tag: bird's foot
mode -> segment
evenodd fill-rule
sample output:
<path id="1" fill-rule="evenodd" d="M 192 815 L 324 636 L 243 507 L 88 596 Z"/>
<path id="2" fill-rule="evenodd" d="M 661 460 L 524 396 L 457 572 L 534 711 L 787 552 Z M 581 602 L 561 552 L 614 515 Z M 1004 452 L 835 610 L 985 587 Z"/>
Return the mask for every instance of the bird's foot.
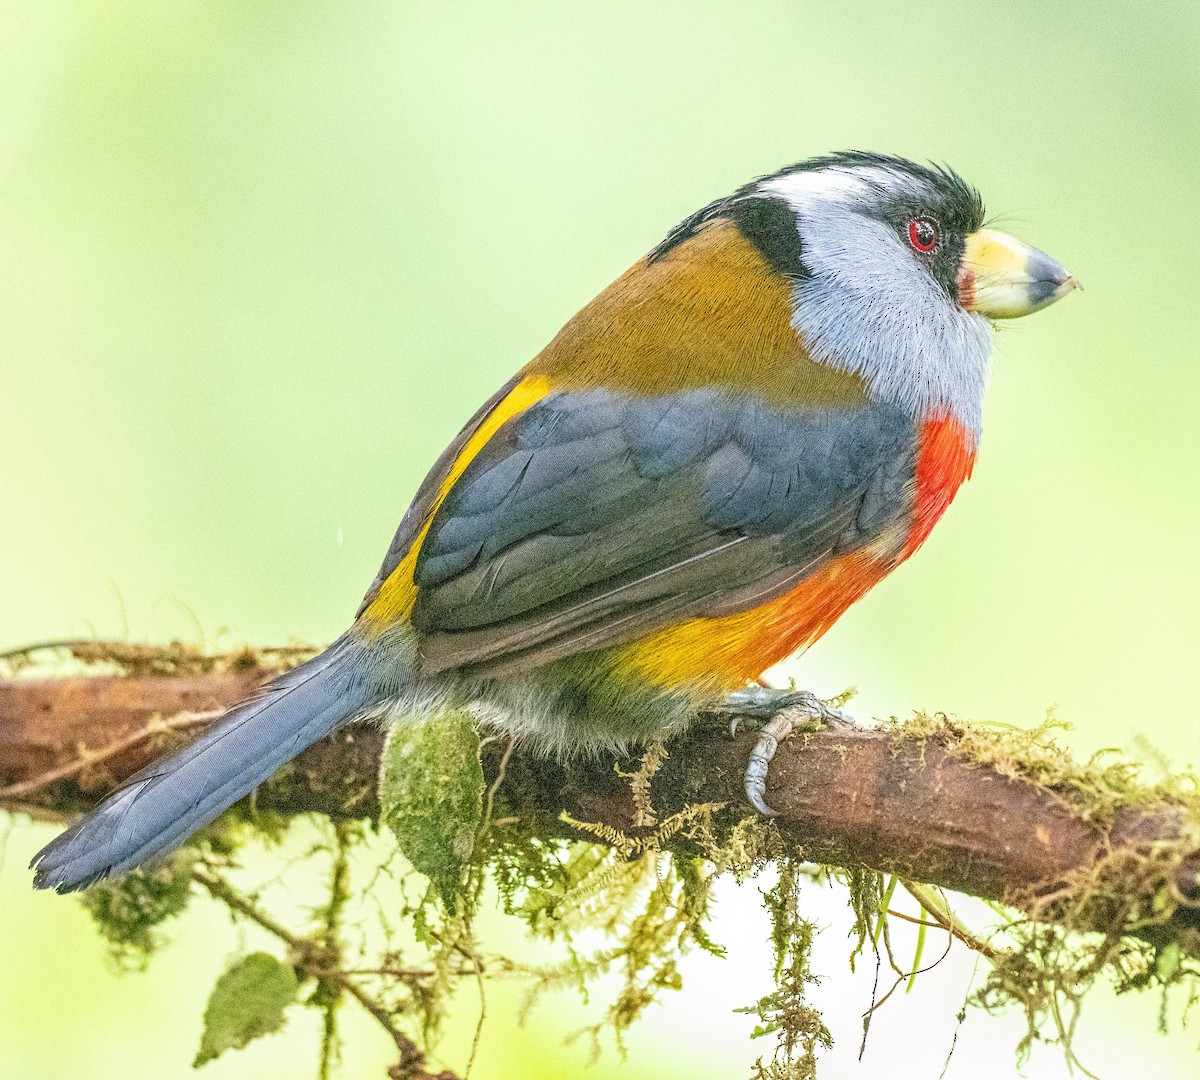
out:
<path id="1" fill-rule="evenodd" d="M 779 813 L 765 803 L 765 791 L 769 765 L 780 743 L 796 731 L 816 731 L 824 727 L 851 728 L 855 726 L 850 717 L 829 705 L 810 692 L 754 686 L 736 691 L 729 695 L 715 712 L 731 715 L 731 734 L 736 734 L 739 725 L 744 722 L 760 724 L 759 737 L 750 755 L 744 778 L 744 788 L 748 801 L 762 816 L 773 817 Z"/>

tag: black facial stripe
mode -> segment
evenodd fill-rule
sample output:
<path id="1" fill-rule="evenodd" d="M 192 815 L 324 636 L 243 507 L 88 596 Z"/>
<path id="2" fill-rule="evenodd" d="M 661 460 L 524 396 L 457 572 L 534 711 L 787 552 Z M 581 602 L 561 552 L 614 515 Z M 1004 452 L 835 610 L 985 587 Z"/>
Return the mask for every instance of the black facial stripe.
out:
<path id="1" fill-rule="evenodd" d="M 927 181 L 923 186 L 927 189 L 923 194 L 905 193 L 892 195 L 884 202 L 881 212 L 882 218 L 894 229 L 901 240 L 928 268 L 931 274 L 951 300 L 957 301 L 957 277 L 967 234 L 976 230 L 981 224 L 982 208 L 977 202 L 962 198 L 962 193 Z M 926 219 L 933 222 L 938 232 L 937 246 L 929 253 L 913 250 L 909 236 L 909 227 L 912 221 Z"/>
<path id="2" fill-rule="evenodd" d="M 744 198 L 734 202 L 727 214 L 745 238 L 753 244 L 775 271 L 793 277 L 808 276 L 802 261 L 802 247 L 795 214 L 785 202 L 777 198 Z"/>
<path id="3" fill-rule="evenodd" d="M 708 224 L 719 219 L 730 220 L 746 239 L 755 246 L 768 264 L 777 272 L 794 277 L 808 276 L 801 259 L 801 243 L 794 212 L 782 199 L 758 195 L 754 191 L 755 185 L 747 185 L 733 195 L 709 204 L 683 221 L 649 253 L 648 262 L 653 263 L 692 237 Z"/>
<path id="4" fill-rule="evenodd" d="M 946 237 L 939 246 L 933 261 L 933 275 L 946 293 L 954 302 L 958 303 L 958 275 L 965 248 L 965 234 L 955 233 Z"/>

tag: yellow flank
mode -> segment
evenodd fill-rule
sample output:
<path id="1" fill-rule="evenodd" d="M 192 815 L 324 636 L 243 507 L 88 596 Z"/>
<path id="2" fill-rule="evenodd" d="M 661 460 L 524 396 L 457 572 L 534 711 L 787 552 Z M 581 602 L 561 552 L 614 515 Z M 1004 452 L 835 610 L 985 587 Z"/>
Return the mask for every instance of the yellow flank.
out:
<path id="1" fill-rule="evenodd" d="M 618 670 L 666 688 L 683 685 L 692 685 L 718 696 L 733 690 L 759 675 L 770 664 L 760 664 L 755 656 L 745 656 L 744 641 L 762 634 L 754 611 L 737 613 L 715 619 L 691 618 L 649 634 L 617 649 Z"/>
<path id="2" fill-rule="evenodd" d="M 394 623 L 410 615 L 418 590 L 413 580 L 415 562 L 436 511 L 472 460 L 504 423 L 545 396 L 551 388 L 550 380 L 541 376 L 531 376 L 524 379 L 492 410 L 465 445 L 448 472 L 422 526 L 404 557 L 380 587 L 378 593 L 362 613 L 359 623 L 371 636 L 381 633 Z"/>

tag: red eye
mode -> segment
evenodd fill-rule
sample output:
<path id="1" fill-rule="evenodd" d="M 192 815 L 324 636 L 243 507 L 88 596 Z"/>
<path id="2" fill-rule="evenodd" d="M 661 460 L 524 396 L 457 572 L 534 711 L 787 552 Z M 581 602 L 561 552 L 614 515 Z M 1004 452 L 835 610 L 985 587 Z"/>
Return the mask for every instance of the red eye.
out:
<path id="1" fill-rule="evenodd" d="M 926 218 L 917 218 L 910 221 L 908 227 L 908 237 L 910 245 L 916 250 L 923 253 L 927 253 L 933 250 L 937 243 L 938 237 L 938 230 L 934 222 Z"/>

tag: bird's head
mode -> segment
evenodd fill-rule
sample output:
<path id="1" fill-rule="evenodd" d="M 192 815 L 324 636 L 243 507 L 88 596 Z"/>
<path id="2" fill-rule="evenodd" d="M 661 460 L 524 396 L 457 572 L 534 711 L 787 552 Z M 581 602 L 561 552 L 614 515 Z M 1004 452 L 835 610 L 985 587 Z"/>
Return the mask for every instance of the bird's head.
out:
<path id="1" fill-rule="evenodd" d="M 1072 275 L 1048 256 L 1002 232 L 983 228 L 984 210 L 979 194 L 950 169 L 877 154 L 848 152 L 801 162 L 756 180 L 684 221 L 659 247 L 665 252 L 717 218 L 732 220 L 775 270 L 791 278 L 793 301 L 792 324 L 812 359 L 862 376 L 874 395 L 916 413 L 951 412 L 977 437 L 993 320 L 1014 318 L 1044 308 L 1078 286 Z"/>
<path id="2" fill-rule="evenodd" d="M 980 195 L 949 168 L 921 165 L 900 158 L 862 153 L 843 153 L 794 165 L 751 183 L 734 197 L 739 202 L 776 198 L 793 211 L 800 246 L 794 253 L 801 276 L 825 279 L 855 291 L 907 298 L 924 293 L 950 301 L 963 310 L 993 319 L 1018 317 L 1044 308 L 1078 286 L 1073 276 L 1048 256 L 999 231 L 983 228 L 984 210 Z"/>

